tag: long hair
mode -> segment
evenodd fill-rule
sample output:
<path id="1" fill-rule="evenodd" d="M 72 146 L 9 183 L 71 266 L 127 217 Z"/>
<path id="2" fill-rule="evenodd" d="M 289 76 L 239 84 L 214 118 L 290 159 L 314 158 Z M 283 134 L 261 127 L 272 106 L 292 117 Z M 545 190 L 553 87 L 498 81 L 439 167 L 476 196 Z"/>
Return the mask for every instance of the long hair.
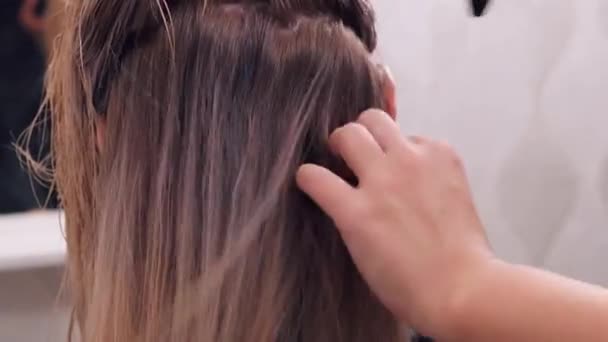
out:
<path id="1" fill-rule="evenodd" d="M 304 162 L 320 163 L 356 183 L 344 164 L 329 152 L 326 142 L 330 131 L 352 120 L 367 107 L 384 107 L 381 73 L 368 57 L 375 46 L 372 11 L 364 0 L 281 0 L 233 1 L 89 0 L 68 2 L 63 35 L 58 40 L 49 76 L 48 93 L 53 115 L 53 157 L 56 180 L 65 212 L 68 249 L 67 280 L 74 302 L 73 320 L 84 342 L 176 341 L 218 342 L 243 341 L 294 342 L 301 341 L 330 342 L 397 341 L 405 337 L 394 318 L 373 295 L 357 271 L 331 220 L 296 188 L 294 178 L 297 167 Z M 101 121 L 104 127 L 102 147 L 95 140 Z"/>

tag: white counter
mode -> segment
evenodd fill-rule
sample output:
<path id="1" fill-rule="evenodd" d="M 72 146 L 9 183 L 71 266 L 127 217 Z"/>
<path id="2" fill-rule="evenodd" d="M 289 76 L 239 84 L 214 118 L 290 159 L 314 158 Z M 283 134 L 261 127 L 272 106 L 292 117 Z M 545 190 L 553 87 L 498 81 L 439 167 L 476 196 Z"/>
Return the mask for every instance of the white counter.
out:
<path id="1" fill-rule="evenodd" d="M 59 211 L 38 211 L 21 214 L 0 215 L 0 272 L 62 265 L 66 252 L 66 244 L 62 233 L 61 222 L 61 215 Z"/>

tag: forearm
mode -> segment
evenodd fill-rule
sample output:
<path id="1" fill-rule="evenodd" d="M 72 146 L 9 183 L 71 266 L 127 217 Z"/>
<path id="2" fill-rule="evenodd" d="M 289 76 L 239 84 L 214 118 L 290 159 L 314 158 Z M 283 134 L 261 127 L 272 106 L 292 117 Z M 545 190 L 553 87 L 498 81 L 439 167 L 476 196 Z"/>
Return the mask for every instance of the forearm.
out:
<path id="1" fill-rule="evenodd" d="M 504 341 L 508 342 L 566 341 L 608 341 L 608 290 L 569 279 L 547 272 L 523 266 L 516 266 L 497 262 L 475 284 L 471 284 L 458 301 L 456 322 L 450 335 L 458 340 L 467 341 Z"/>

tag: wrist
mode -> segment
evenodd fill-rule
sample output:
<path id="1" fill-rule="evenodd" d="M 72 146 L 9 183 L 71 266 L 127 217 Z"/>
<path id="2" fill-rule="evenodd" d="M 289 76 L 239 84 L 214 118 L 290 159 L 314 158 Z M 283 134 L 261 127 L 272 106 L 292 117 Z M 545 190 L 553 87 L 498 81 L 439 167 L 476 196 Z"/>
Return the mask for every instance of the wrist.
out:
<path id="1" fill-rule="evenodd" d="M 447 299 L 443 312 L 443 323 L 438 330 L 437 338 L 441 340 L 466 340 L 470 338 L 477 327 L 483 320 L 483 311 L 479 307 L 492 299 L 487 296 L 488 293 L 493 293 L 492 289 L 495 284 L 503 282 L 506 275 L 513 266 L 505 262 L 494 257 L 490 257 L 482 260 L 468 271 L 459 275 L 453 289 Z"/>

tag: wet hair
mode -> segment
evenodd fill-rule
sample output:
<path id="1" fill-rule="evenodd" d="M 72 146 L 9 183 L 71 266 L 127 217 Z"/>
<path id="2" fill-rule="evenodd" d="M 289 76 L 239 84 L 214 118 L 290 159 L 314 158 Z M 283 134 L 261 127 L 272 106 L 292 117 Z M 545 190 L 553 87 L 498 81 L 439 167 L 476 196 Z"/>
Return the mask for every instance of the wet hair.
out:
<path id="1" fill-rule="evenodd" d="M 323 165 L 354 182 L 343 162 L 331 154 L 326 144 L 330 131 L 356 118 L 361 111 L 371 107 L 385 108 L 382 74 L 369 58 L 376 45 L 372 10 L 364 0 L 263 0 L 252 1 L 170 0 L 69 0 L 64 25 L 49 73 L 48 93 L 53 115 L 53 158 L 56 181 L 65 212 L 68 249 L 67 280 L 74 302 L 73 320 L 84 342 L 168 341 L 227 342 L 231 341 L 328 342 L 399 341 L 405 337 L 395 319 L 374 296 L 357 271 L 330 218 L 296 188 L 294 178 L 297 167 L 306 161 Z M 100 123 L 104 123 L 102 147 L 95 142 Z"/>

